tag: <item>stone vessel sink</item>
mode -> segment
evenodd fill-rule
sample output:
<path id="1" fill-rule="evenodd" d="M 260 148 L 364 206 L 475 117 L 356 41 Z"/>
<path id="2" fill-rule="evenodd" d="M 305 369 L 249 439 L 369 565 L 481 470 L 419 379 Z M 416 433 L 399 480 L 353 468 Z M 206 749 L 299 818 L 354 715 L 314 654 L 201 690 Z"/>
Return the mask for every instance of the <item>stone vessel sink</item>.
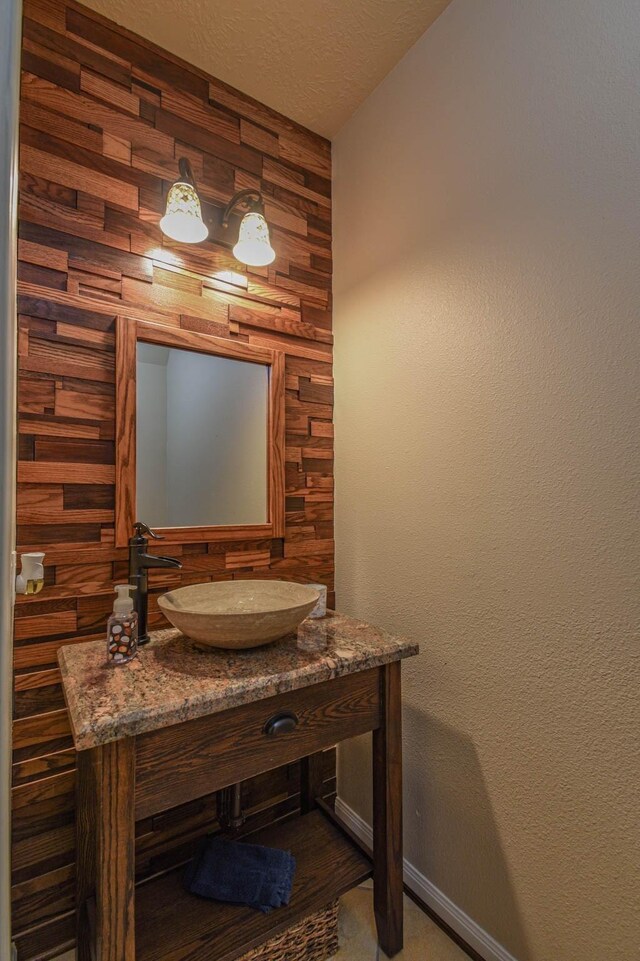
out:
<path id="1" fill-rule="evenodd" d="M 308 585 L 276 580 L 243 580 L 229 582 L 207 583 L 186 586 L 164 594 L 158 598 L 158 605 L 172 625 L 201 646 L 229 649 L 251 648 L 269 643 L 292 633 L 312 610 L 319 599 L 318 590 Z"/>

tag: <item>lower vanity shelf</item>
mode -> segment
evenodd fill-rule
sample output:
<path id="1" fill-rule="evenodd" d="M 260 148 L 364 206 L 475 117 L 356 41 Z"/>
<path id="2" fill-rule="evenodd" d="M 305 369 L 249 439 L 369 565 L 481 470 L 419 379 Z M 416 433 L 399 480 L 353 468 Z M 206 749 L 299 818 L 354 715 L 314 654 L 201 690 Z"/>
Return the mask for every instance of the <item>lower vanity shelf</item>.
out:
<path id="1" fill-rule="evenodd" d="M 144 961 L 232 961 L 321 908 L 371 876 L 372 862 L 318 809 L 281 824 L 263 829 L 242 839 L 291 851 L 296 858 L 297 866 L 290 904 L 266 915 L 251 908 L 202 899 L 185 891 L 182 885 L 183 867 L 139 884 L 135 894 L 136 938 L 136 960 Z"/>
<path id="2" fill-rule="evenodd" d="M 265 914 L 253 908 L 203 899 L 186 891 L 182 883 L 185 865 L 140 882 L 135 889 L 134 901 L 136 961 L 233 961 L 326 906 L 372 876 L 372 860 L 319 808 L 309 813 L 262 829 L 242 837 L 243 841 L 290 850 L 296 859 L 296 873 L 289 905 Z M 96 917 L 94 898 L 87 904 L 91 945 L 96 943 L 95 921 Z"/>

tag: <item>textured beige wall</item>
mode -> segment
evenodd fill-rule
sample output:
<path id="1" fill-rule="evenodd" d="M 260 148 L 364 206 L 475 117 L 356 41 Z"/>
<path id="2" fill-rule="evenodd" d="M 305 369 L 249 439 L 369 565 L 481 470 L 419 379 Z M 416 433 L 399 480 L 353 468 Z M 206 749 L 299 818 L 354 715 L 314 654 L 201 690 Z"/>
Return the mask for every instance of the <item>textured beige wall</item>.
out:
<path id="1" fill-rule="evenodd" d="M 521 961 L 632 961 L 640 952 L 639 684 L 640 563 L 638 481 L 640 477 L 640 6 L 637 2 L 586 0 L 456 0 L 354 115 L 335 141 L 336 453 L 338 598 L 340 608 L 420 639 L 423 653 L 404 670 L 406 852 L 413 864 Z M 368 813 L 368 747 L 361 742 L 341 755 L 340 792 L 364 817 Z"/>

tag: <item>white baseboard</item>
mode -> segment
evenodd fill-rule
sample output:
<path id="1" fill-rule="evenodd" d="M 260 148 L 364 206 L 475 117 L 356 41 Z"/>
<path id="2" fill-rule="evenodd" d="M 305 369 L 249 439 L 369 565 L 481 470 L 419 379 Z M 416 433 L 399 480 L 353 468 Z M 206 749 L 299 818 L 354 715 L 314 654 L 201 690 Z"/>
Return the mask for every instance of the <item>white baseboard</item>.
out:
<path id="1" fill-rule="evenodd" d="M 404 881 L 407 887 L 432 910 L 471 947 L 487 961 L 517 961 L 514 957 L 405 858 L 403 862 Z M 373 834 L 371 826 L 366 822 L 349 806 L 338 797 L 335 806 L 336 813 L 350 830 L 366 845 L 371 848 L 373 844 Z"/>

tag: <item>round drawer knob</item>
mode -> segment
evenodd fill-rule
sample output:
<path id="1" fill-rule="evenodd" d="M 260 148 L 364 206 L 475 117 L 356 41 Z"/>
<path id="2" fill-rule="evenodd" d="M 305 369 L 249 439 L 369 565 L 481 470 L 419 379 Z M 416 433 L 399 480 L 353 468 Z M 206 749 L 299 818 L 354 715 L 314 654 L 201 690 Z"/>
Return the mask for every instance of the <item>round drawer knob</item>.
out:
<path id="1" fill-rule="evenodd" d="M 271 717 L 266 723 L 264 727 L 264 733 L 269 736 L 272 736 L 289 733 L 294 730 L 298 723 L 298 718 L 293 712 L 282 712 Z"/>

